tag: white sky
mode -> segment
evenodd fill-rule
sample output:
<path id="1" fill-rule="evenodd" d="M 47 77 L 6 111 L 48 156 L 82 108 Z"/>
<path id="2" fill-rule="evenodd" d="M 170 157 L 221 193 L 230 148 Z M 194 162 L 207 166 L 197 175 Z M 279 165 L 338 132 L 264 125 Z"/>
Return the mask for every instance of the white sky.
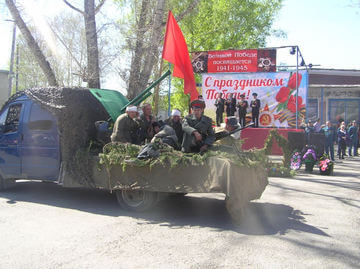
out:
<path id="1" fill-rule="evenodd" d="M 276 38 L 268 38 L 268 47 L 290 45 L 298 45 L 306 63 L 318 64 L 325 68 L 354 69 L 360 69 L 360 55 L 358 51 L 360 43 L 360 4 L 356 7 L 357 0 L 284 0 L 284 4 L 280 12 L 278 19 L 275 21 L 274 28 L 284 30 L 287 34 L 287 38 L 280 39 Z M 6 10 L 5 0 L 0 0 L 0 69 L 7 70 L 10 57 L 12 33 L 12 23 L 4 20 L 12 18 Z M 65 5 L 62 0 L 54 0 L 50 1 L 38 0 L 25 0 L 32 3 L 33 10 L 39 10 L 48 15 L 53 14 L 63 8 L 68 9 Z M 284 62 L 290 65 L 296 64 L 295 57 L 289 55 L 289 49 L 278 50 L 278 63 Z M 118 88 L 114 79 L 109 79 L 103 87 L 112 88 Z M 36 3 L 39 3 L 36 8 Z"/>
<path id="2" fill-rule="evenodd" d="M 360 56 L 359 52 L 360 38 L 360 1 L 356 0 L 285 0 L 279 16 L 274 25 L 274 28 L 283 29 L 287 34 L 287 39 L 268 38 L 268 47 L 287 45 L 298 45 L 306 63 L 319 64 L 321 68 L 356 69 L 360 69 Z M 289 55 L 289 49 L 282 49 L 278 51 L 278 63 L 282 62 L 285 57 L 290 64 L 296 64 L 296 57 Z M 356 8 L 355 2 L 358 3 Z"/>

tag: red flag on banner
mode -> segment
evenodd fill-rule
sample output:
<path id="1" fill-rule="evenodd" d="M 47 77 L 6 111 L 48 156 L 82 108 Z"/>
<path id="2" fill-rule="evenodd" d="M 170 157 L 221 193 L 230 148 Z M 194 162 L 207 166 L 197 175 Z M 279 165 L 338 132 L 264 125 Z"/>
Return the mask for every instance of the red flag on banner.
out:
<path id="1" fill-rule="evenodd" d="M 180 28 L 177 23 L 171 11 L 169 11 L 167 23 L 164 43 L 162 55 L 162 58 L 175 65 L 174 66 L 173 76 L 184 79 L 184 94 L 190 94 L 191 98 L 191 101 L 197 99 L 198 93 L 196 89 L 196 85 L 192 67 L 186 42 Z"/>

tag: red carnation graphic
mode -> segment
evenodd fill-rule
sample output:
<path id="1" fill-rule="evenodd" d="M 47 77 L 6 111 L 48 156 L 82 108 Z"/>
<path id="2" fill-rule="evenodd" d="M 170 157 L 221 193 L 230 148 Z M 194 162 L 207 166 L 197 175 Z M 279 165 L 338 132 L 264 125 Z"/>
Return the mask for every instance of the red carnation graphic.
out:
<path id="1" fill-rule="evenodd" d="M 288 82 L 288 87 L 292 89 L 295 89 L 296 87 L 296 73 L 294 73 L 290 78 Z M 297 84 L 298 88 L 300 84 L 302 79 L 302 76 L 299 72 L 298 74 L 298 86 Z"/>
<path id="2" fill-rule="evenodd" d="M 288 110 L 289 110 L 294 113 L 296 113 L 296 99 L 293 95 L 291 95 L 288 102 L 287 106 Z M 302 104 L 302 97 L 298 96 L 297 98 L 298 102 L 298 109 L 297 109 L 299 112 L 301 108 L 305 106 L 305 104 Z"/>
<path id="3" fill-rule="evenodd" d="M 286 102 L 288 97 L 290 93 L 290 89 L 287 87 L 281 87 L 276 96 L 276 101 L 280 103 L 282 103 Z"/>

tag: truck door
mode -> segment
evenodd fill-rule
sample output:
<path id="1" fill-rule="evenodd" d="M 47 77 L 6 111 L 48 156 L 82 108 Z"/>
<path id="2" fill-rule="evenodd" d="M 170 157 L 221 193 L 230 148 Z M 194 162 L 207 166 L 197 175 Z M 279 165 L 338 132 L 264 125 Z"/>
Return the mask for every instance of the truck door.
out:
<path id="1" fill-rule="evenodd" d="M 26 178 L 33 179 L 57 180 L 59 172 L 60 161 L 59 144 L 59 137 L 56 118 L 48 111 L 42 108 L 36 103 L 30 100 L 27 108 L 27 112 L 24 117 L 23 132 L 23 137 L 21 145 L 22 169 L 22 173 Z"/>
<path id="2" fill-rule="evenodd" d="M 21 159 L 19 149 L 19 144 L 22 138 L 21 131 L 21 120 L 24 108 L 24 102 L 14 102 L 5 108 L 0 115 L 0 168 L 2 172 L 4 177 L 9 178 L 18 178 L 21 173 Z"/>

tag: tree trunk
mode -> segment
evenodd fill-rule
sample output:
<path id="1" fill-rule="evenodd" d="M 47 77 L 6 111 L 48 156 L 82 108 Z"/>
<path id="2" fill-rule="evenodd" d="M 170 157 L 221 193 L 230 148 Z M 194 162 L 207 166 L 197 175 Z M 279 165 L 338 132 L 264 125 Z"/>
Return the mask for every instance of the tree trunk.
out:
<path id="1" fill-rule="evenodd" d="M 137 96 L 143 89 L 140 84 L 141 64 L 144 52 L 144 37 L 146 30 L 146 22 L 149 4 L 149 0 L 142 0 L 141 9 L 139 20 L 137 24 L 136 37 L 136 42 L 133 56 L 132 60 L 131 65 L 128 89 L 128 93 L 127 98 L 130 100 Z"/>
<path id="2" fill-rule="evenodd" d="M 100 88 L 100 79 L 99 62 L 99 58 L 97 37 L 95 15 L 95 5 L 94 0 L 84 0 L 84 17 L 86 34 L 87 50 L 87 72 L 88 88 Z"/>
<path id="3" fill-rule="evenodd" d="M 50 86 L 58 86 L 58 84 L 54 72 L 51 67 L 49 63 L 32 35 L 22 18 L 17 8 L 12 0 L 6 0 L 6 3 L 15 22 L 25 39 L 27 44 L 45 75 Z"/>
<path id="4" fill-rule="evenodd" d="M 152 26 L 149 47 L 146 51 L 148 52 L 145 58 L 143 67 L 140 78 L 140 90 L 145 89 L 148 82 L 155 63 L 157 63 L 159 56 L 159 48 L 161 44 L 162 40 L 161 35 L 163 31 L 163 25 L 162 25 L 164 13 L 165 4 L 165 0 L 158 0 L 157 5 L 155 11 L 154 21 Z"/>
<path id="5" fill-rule="evenodd" d="M 136 45 L 135 47 L 130 70 L 130 76 L 128 88 L 128 98 L 131 99 L 133 98 L 146 88 L 148 82 L 155 64 L 158 64 L 159 50 L 163 41 L 163 30 L 165 26 L 164 17 L 167 13 L 164 12 L 166 0 L 156 0 L 156 5 L 153 10 L 153 14 L 147 15 L 149 13 L 149 9 L 146 10 L 150 0 L 142 0 L 142 4 L 140 18 L 137 24 L 136 41 Z M 183 13 L 179 17 L 180 20 L 189 14 L 198 4 L 200 0 L 193 0 Z M 148 41 L 148 45 L 144 45 L 144 34 L 150 30 L 150 37 Z M 153 22 L 146 24 L 146 16 L 153 16 Z"/>

